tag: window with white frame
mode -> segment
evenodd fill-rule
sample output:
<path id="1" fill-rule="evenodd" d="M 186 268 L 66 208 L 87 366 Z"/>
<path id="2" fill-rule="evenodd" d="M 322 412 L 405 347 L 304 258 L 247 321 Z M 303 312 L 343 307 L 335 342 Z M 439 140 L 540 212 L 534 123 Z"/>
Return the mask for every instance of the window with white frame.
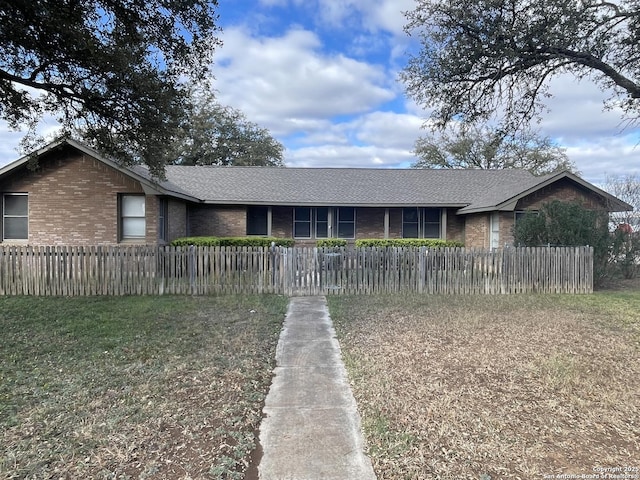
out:
<path id="1" fill-rule="evenodd" d="M 7 193 L 3 195 L 3 240 L 28 240 L 28 194 L 24 193 Z"/>
<path id="2" fill-rule="evenodd" d="M 125 194 L 120 196 L 120 224 L 121 232 L 120 236 L 122 240 L 135 239 L 144 239 L 146 235 L 146 225 L 145 208 L 146 200 L 144 195 L 131 195 Z"/>
<path id="3" fill-rule="evenodd" d="M 438 208 L 416 207 L 408 207 L 403 208 L 402 231 L 403 238 L 441 238 L 442 216 L 442 209 Z"/>

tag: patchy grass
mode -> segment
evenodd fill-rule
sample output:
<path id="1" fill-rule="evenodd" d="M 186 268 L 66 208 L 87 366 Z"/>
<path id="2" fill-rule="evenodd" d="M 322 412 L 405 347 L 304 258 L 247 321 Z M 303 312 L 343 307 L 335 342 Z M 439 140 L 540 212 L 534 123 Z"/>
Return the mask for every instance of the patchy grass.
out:
<path id="1" fill-rule="evenodd" d="M 561 474 L 595 474 L 598 468 L 630 468 L 626 473 L 640 477 L 640 292 L 601 292 L 590 296 L 429 296 L 329 297 L 329 304 L 361 414 L 369 450 L 379 479 L 532 479 Z M 608 470 L 620 474 L 624 470 Z"/>
<path id="2" fill-rule="evenodd" d="M 269 387 L 276 343 L 286 308 L 287 298 L 274 296 L 228 296 L 222 297 L 0 298 L 0 435 L 0 478 L 92 478 L 96 479 L 163 478 L 242 478 L 255 444 L 255 431 L 260 422 L 262 403 Z"/>

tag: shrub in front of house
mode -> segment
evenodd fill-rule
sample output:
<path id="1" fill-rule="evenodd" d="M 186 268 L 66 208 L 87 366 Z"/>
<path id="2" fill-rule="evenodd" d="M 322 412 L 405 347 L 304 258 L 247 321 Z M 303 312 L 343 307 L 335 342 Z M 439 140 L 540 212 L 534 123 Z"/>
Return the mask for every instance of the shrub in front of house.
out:
<path id="1" fill-rule="evenodd" d="M 330 239 L 321 239 L 316 242 L 317 247 L 322 248 L 339 248 L 347 246 L 347 240 L 341 239 L 332 238 Z"/>
<path id="2" fill-rule="evenodd" d="M 173 240 L 170 244 L 172 246 L 220 246 L 220 239 L 216 237 L 184 237 Z"/>
<path id="3" fill-rule="evenodd" d="M 362 239 L 355 242 L 356 247 L 426 247 L 433 248 L 456 247 L 464 247 L 463 242 L 437 239 L 413 239 L 405 238 L 403 239 Z"/>
<path id="4" fill-rule="evenodd" d="M 235 247 L 270 247 L 274 242 L 276 246 L 286 247 L 291 247 L 294 243 L 293 239 L 285 238 L 263 237 L 185 237 L 176 239 L 171 242 L 171 246 L 212 246 Z"/>

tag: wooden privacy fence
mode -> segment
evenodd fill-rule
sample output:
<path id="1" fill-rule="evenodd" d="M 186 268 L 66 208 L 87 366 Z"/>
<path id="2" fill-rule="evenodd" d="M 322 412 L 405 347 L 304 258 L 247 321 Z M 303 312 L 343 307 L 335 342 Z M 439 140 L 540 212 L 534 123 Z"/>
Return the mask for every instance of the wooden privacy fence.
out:
<path id="1" fill-rule="evenodd" d="M 49 247 L 1 246 L 0 251 L 0 295 L 55 295 L 59 296 L 106 295 L 268 293 L 291 295 L 403 293 L 449 294 L 572 293 L 591 293 L 593 282 L 593 248 L 586 247 L 507 248 L 493 251 L 461 248 L 334 248 L 166 247 L 125 246 L 109 247 Z"/>

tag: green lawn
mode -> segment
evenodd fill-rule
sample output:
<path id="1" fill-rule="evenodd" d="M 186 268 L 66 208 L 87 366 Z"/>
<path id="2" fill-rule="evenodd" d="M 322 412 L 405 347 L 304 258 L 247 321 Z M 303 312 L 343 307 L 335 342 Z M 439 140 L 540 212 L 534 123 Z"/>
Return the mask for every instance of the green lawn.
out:
<path id="1" fill-rule="evenodd" d="M 379 479 L 472 479 L 476 480 L 557 478 L 556 474 L 596 474 L 598 468 L 629 468 L 631 474 L 640 476 L 640 290 L 598 293 L 585 296 L 361 296 L 329 297 L 329 305 L 361 415 L 369 452 Z"/>
<path id="2" fill-rule="evenodd" d="M 214 297 L 0 298 L 0 478 L 15 478 L 242 478 L 255 444 L 255 430 L 260 423 L 262 403 L 270 383 L 276 345 L 288 300 L 280 296 L 242 296 Z"/>

